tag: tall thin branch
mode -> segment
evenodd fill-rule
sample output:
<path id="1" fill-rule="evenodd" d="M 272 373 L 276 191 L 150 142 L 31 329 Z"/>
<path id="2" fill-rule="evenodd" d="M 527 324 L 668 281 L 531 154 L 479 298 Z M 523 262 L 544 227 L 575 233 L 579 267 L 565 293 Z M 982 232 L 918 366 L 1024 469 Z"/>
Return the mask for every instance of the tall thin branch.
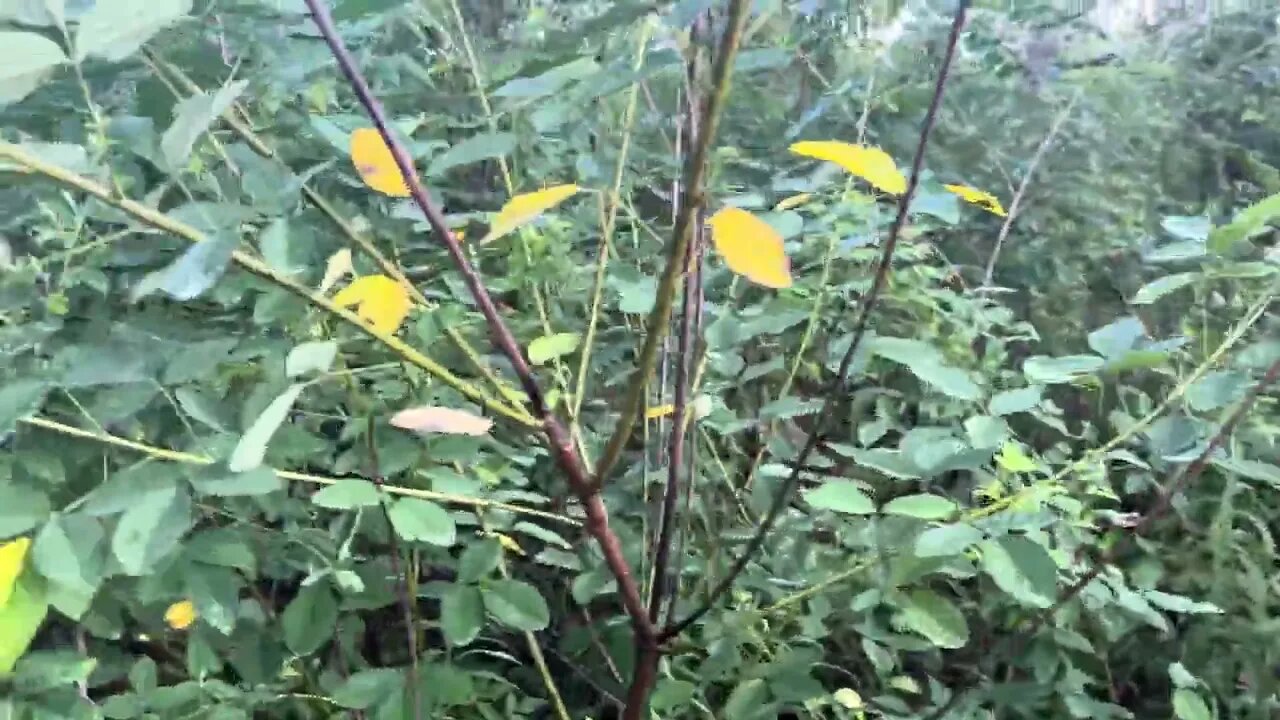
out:
<path id="1" fill-rule="evenodd" d="M 792 466 L 791 472 L 775 494 L 768 511 L 742 553 L 725 576 L 696 610 L 679 622 L 664 628 L 659 637 L 660 642 L 675 637 L 703 617 L 729 589 L 763 545 L 767 536 L 789 502 L 809 457 L 820 441 L 830 418 L 835 401 L 845 383 L 851 365 L 866 331 L 870 317 L 886 284 L 895 249 L 906 220 L 911 200 L 917 188 L 924 158 L 941 103 L 961 31 L 964 26 L 969 0 L 961 0 L 957 6 L 944 56 L 930 103 L 923 122 L 906 189 L 900 199 L 896 216 L 888 232 L 870 290 L 863 299 L 850 344 L 829 387 L 824 391 L 825 399 L 817 416 L 817 422 Z"/>
<path id="2" fill-rule="evenodd" d="M 305 0 L 314 21 L 356 95 L 388 147 L 415 202 L 422 211 L 433 231 L 445 245 L 475 302 L 488 323 L 493 343 L 507 358 L 520 381 L 534 415 L 540 418 L 550 452 L 566 476 L 567 483 L 581 502 L 586 516 L 585 528 L 601 548 L 605 561 L 616 579 L 623 602 L 640 642 L 652 642 L 655 632 L 617 536 L 610 527 L 606 508 L 573 446 L 570 435 L 548 406 L 519 345 L 501 317 L 484 284 L 462 250 L 458 240 L 446 224 L 443 215 L 427 194 L 415 172 L 408 151 L 390 131 L 386 114 L 336 30 L 331 14 L 323 0 Z"/>
<path id="3" fill-rule="evenodd" d="M 686 162 L 679 211 L 669 248 L 665 266 L 657 287 L 655 304 L 646 322 L 646 337 L 630 379 L 628 391 L 615 428 L 595 468 L 595 483 L 598 488 L 619 461 L 644 404 L 647 381 L 655 367 L 659 346 L 668 334 L 677 286 L 680 279 L 698 210 L 704 203 L 703 191 L 707 161 L 730 88 L 732 71 L 746 21 L 748 0 L 731 0 L 725 28 L 717 50 L 712 73 L 713 85 L 699 122 L 700 134 Z"/>

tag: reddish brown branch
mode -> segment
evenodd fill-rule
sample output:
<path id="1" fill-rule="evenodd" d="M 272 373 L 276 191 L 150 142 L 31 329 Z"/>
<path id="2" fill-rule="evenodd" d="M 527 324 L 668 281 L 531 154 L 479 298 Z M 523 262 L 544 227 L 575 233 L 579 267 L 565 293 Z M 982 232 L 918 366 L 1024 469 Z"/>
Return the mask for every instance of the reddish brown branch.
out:
<path id="1" fill-rule="evenodd" d="M 653 643 L 655 632 L 617 537 L 609 526 L 607 512 L 581 460 L 574 449 L 568 432 L 548 407 L 521 348 L 499 314 L 483 282 L 464 254 L 457 239 L 446 225 L 443 215 L 427 194 L 415 172 L 408 152 L 390 131 L 386 115 L 338 34 L 331 15 L 323 0 L 305 0 L 315 23 L 356 95 L 389 148 L 414 200 L 424 214 L 430 226 L 446 247 L 488 325 L 493 343 L 507 358 L 519 379 L 534 414 L 541 419 L 549 450 L 565 474 L 570 487 L 583 505 L 586 515 L 585 530 L 596 540 L 618 585 L 619 591 L 640 643 Z"/>
<path id="2" fill-rule="evenodd" d="M 797 484 L 801 470 L 821 440 L 824 429 L 831 416 L 834 403 L 844 385 L 854 357 L 865 334 L 870 316 L 886 284 L 894 252 L 907 217 L 911 200 L 917 188 L 926 150 L 937 116 L 968 7 L 968 0 L 961 0 L 955 13 L 945 54 L 918 141 L 906 189 L 900 199 L 896 216 L 888 232 L 870 290 L 863 299 L 850 344 L 830 385 L 824 392 L 825 399 L 814 428 L 796 459 L 791 472 L 772 498 L 771 506 L 744 550 L 724 577 L 713 589 L 702 605 L 682 620 L 665 628 L 659 636 L 660 643 L 676 636 L 704 616 L 727 591 L 763 545 L 768 534 L 789 502 Z"/>

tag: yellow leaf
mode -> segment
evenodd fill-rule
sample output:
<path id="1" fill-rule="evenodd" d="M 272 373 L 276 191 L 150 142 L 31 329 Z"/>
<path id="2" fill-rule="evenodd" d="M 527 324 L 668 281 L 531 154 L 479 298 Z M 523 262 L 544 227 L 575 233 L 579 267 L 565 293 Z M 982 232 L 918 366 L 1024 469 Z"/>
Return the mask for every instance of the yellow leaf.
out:
<path id="1" fill-rule="evenodd" d="M 646 410 L 645 417 L 648 419 L 655 419 L 667 416 L 674 412 L 674 405 L 670 404 L 652 407 L 651 407 Z"/>
<path id="2" fill-rule="evenodd" d="M 165 613 L 164 618 L 166 622 L 172 629 L 183 630 L 191 626 L 197 617 L 197 613 L 193 603 L 189 600 L 182 600 L 169 606 Z"/>
<path id="3" fill-rule="evenodd" d="M 0 608 L 6 605 L 13 591 L 18 577 L 21 573 L 24 565 L 24 561 L 31 542 L 28 537 L 20 537 L 0 545 Z"/>
<path id="4" fill-rule="evenodd" d="M 408 314 L 412 306 L 412 302 L 407 291 L 401 283 L 382 275 L 372 275 L 358 278 L 334 296 L 333 302 L 340 307 L 358 306 L 357 313 L 359 317 L 365 320 L 378 332 L 390 334 L 395 332 Z"/>
<path id="5" fill-rule="evenodd" d="M 388 421 L 395 427 L 421 433 L 459 434 L 475 436 L 487 435 L 494 422 L 489 418 L 481 417 L 465 411 L 456 409 L 430 406 L 422 406 L 399 411 Z"/>
<path id="6" fill-rule="evenodd" d="M 808 202 L 812 196 L 810 193 L 803 193 L 794 195 L 781 201 L 773 208 L 775 212 L 780 212 L 800 206 Z"/>
<path id="7" fill-rule="evenodd" d="M 354 274 L 351 251 L 345 248 L 336 252 L 328 258 L 324 275 L 318 289 L 319 293 L 325 294 L 340 280 L 350 274 Z"/>
<path id="8" fill-rule="evenodd" d="M 796 154 L 834 163 L 851 173 L 866 180 L 877 189 L 890 194 L 900 194 L 906 191 L 906 179 L 898 169 L 892 157 L 879 148 L 857 145 L 836 141 L 804 141 L 790 145 L 790 151 Z"/>
<path id="9" fill-rule="evenodd" d="M 967 202 L 977 205 L 998 216 L 1006 217 L 1007 213 L 997 198 L 990 193 L 967 186 L 948 184 L 943 187 Z"/>
<path id="10" fill-rule="evenodd" d="M 376 128 L 360 128 L 352 132 L 350 139 L 350 157 L 357 171 L 368 186 L 378 192 L 393 197 L 408 197 L 410 192 L 390 149 Z"/>
<path id="11" fill-rule="evenodd" d="M 565 184 L 515 196 L 502 207 L 493 221 L 487 234 L 481 239 L 481 245 L 502 236 L 535 219 L 545 211 L 559 204 L 579 191 L 577 184 Z"/>
<path id="12" fill-rule="evenodd" d="M 999 455 L 995 458 L 998 465 L 1007 471 L 1016 473 L 1031 472 L 1037 470 L 1038 466 L 1034 460 L 1027 456 L 1017 443 L 1010 441 L 1005 443 Z"/>
<path id="13" fill-rule="evenodd" d="M 745 210 L 730 207 L 720 210 L 709 219 L 714 247 L 724 259 L 730 270 L 758 284 L 773 288 L 791 287 L 790 262 L 786 255 L 782 237 L 768 224 Z"/>
<path id="14" fill-rule="evenodd" d="M 502 547 L 506 550 L 521 556 L 525 556 L 525 553 L 518 543 L 512 538 L 504 534 L 495 532 L 491 534 L 496 537 Z"/>

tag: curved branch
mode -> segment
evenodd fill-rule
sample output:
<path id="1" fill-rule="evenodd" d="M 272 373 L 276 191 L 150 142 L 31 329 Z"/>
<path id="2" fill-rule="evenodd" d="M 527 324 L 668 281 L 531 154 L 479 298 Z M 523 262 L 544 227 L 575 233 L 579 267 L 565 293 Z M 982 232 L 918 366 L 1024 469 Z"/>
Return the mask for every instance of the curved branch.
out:
<path id="1" fill-rule="evenodd" d="M 663 629 L 659 636 L 660 642 L 673 638 L 704 616 L 729 589 L 763 545 L 768 534 L 789 502 L 798 483 L 801 470 L 820 441 L 827 421 L 832 414 L 833 403 L 845 381 L 854 357 L 865 334 L 870 317 L 886 284 L 894 252 L 906 220 L 911 200 L 917 187 L 927 146 L 935 123 L 970 0 L 960 0 L 953 20 L 945 53 L 918 141 L 906 189 L 899 202 L 897 213 L 886 237 L 871 288 L 863 299 L 850 344 L 842 359 L 836 374 L 826 391 L 823 406 L 817 415 L 818 421 L 796 459 L 789 475 L 774 495 L 770 508 L 751 539 L 728 573 L 715 587 L 700 607 L 680 621 Z"/>

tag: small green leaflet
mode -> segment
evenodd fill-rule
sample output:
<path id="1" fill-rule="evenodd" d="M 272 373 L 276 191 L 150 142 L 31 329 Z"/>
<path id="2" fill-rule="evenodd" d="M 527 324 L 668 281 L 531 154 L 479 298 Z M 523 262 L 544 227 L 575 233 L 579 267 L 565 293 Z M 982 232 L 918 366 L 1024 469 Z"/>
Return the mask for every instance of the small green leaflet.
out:
<path id="1" fill-rule="evenodd" d="M 173 122 L 164 133 L 161 140 L 161 151 L 170 171 L 177 171 L 184 167 L 197 140 L 210 128 L 214 121 L 232 105 L 248 85 L 248 81 L 242 80 L 227 84 L 214 93 L 200 93 L 183 99 L 175 106 Z"/>
<path id="2" fill-rule="evenodd" d="M 269 441 L 286 417 L 304 386 L 303 384 L 293 384 L 271 402 L 245 432 L 231 454 L 228 466 L 233 472 L 242 472 L 256 467 L 262 463 Z"/>
<path id="3" fill-rule="evenodd" d="M 483 133 L 469 138 L 455 145 L 432 160 L 427 172 L 428 176 L 438 176 L 455 167 L 472 164 L 486 159 L 507 156 L 515 150 L 517 143 L 516 137 L 512 133 L 499 132 L 495 133 Z"/>
<path id="4" fill-rule="evenodd" d="M 827 509 L 846 514 L 871 514 L 875 512 L 875 507 L 872 501 L 861 489 L 856 483 L 846 480 L 828 480 L 820 487 L 807 493 L 804 498 L 811 506 L 821 509 Z"/>
<path id="5" fill-rule="evenodd" d="M 880 511 L 885 514 L 912 517 L 929 520 L 939 520 L 949 518 L 958 512 L 958 505 L 952 500 L 935 495 L 927 494 L 916 494 L 896 498 L 883 506 Z"/>
<path id="6" fill-rule="evenodd" d="M 456 539 L 456 529 L 454 521 L 447 511 L 435 503 L 420 498 L 406 497 L 395 501 L 388 511 L 391 523 L 397 534 L 405 540 L 422 542 L 443 547 L 452 546 Z"/>
<path id="7" fill-rule="evenodd" d="M 578 347 L 580 340 L 580 334 L 566 332 L 543 336 L 533 341 L 528 348 L 528 354 L 530 362 L 535 365 L 542 365 L 553 359 L 561 357 L 572 352 Z"/>
<path id="8" fill-rule="evenodd" d="M 36 33 L 0 31 L 0 106 L 21 100 L 36 88 L 52 69 L 66 62 L 67 58 L 62 49 L 54 42 Z"/>
<path id="9" fill-rule="evenodd" d="M 550 616 L 547 604 L 536 588 L 527 583 L 512 579 L 500 579 L 483 584 L 481 590 L 486 610 L 501 622 L 518 630 L 535 631 L 542 630 L 549 624 Z"/>
<path id="10" fill-rule="evenodd" d="M 370 481 L 355 479 L 343 479 L 319 491 L 312 496 L 312 502 L 318 506 L 334 509 L 346 510 L 376 505 L 381 501 L 377 488 Z"/>

